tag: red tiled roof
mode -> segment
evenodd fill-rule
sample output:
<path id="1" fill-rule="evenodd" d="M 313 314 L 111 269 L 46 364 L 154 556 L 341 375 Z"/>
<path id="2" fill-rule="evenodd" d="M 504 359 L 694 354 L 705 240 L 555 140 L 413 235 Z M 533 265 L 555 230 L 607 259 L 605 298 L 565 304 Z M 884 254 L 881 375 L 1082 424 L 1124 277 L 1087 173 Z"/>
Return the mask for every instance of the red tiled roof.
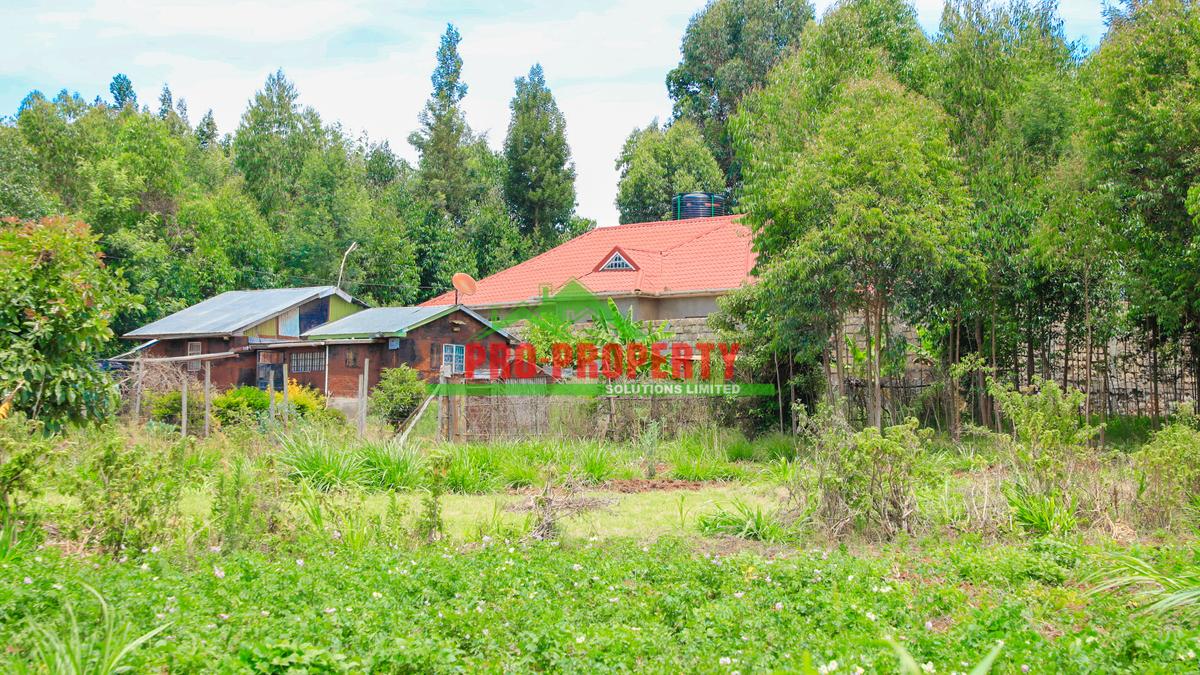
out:
<path id="1" fill-rule="evenodd" d="M 621 295 L 628 294 L 663 295 L 707 291 L 726 291 L 740 287 L 750 281 L 755 261 L 751 233 L 734 215 L 661 222 L 637 223 L 594 229 L 528 260 L 480 280 L 476 294 L 461 297 L 460 301 L 470 306 L 512 305 L 539 299 L 546 287 L 552 294 L 573 278 L 598 295 Z M 615 248 L 619 248 L 623 254 L 637 269 L 626 271 L 599 271 L 599 266 L 606 262 Z M 424 305 L 453 304 L 454 290 L 425 301 Z"/>

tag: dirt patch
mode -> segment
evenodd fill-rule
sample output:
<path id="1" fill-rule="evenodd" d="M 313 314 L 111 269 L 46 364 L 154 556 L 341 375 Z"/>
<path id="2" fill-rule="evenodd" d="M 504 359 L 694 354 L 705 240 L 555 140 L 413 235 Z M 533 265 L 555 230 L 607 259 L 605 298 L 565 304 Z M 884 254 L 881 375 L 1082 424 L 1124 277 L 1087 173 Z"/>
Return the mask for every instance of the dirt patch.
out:
<path id="1" fill-rule="evenodd" d="M 710 485 L 704 482 L 664 478 L 645 479 L 640 477 L 632 479 L 615 479 L 607 481 L 601 486 L 603 489 L 625 494 L 640 493 L 654 491 L 689 490 L 700 490 Z"/>

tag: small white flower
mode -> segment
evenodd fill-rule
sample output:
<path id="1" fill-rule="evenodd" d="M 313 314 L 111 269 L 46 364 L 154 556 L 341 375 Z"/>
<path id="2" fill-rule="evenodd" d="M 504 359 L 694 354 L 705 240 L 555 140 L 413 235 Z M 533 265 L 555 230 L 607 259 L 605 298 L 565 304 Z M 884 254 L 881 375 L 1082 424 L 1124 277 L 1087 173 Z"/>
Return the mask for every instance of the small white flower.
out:
<path id="1" fill-rule="evenodd" d="M 302 567 L 303 567 L 305 563 L 303 559 L 298 559 L 295 561 L 297 566 Z"/>
<path id="2" fill-rule="evenodd" d="M 572 565 L 572 569 L 575 571 L 581 571 L 583 568 L 581 564 L 576 563 Z"/>
<path id="3" fill-rule="evenodd" d="M 735 598 L 741 599 L 744 595 L 744 592 L 740 591 L 738 591 L 733 594 Z"/>
<path id="4" fill-rule="evenodd" d="M 868 610 L 865 614 L 866 618 L 873 622 L 877 620 L 877 616 L 872 612 Z"/>
<path id="5" fill-rule="evenodd" d="M 933 630 L 933 625 L 932 621 L 927 620 L 924 624 L 925 629 L 928 630 Z"/>
<path id="6" fill-rule="evenodd" d="M 375 599 L 379 599 L 383 597 L 381 593 L 377 591 L 373 592 L 372 593 L 372 597 Z"/>
<path id="7" fill-rule="evenodd" d="M 145 563 L 141 564 L 140 569 L 144 571 L 148 571 L 150 568 L 148 564 Z"/>
<path id="8" fill-rule="evenodd" d="M 220 613 L 216 616 L 223 621 L 224 621 L 229 619 L 229 615 L 225 613 Z"/>
<path id="9" fill-rule="evenodd" d="M 157 553 L 161 550 L 160 549 L 157 545 L 150 547 L 150 549 L 149 549 L 151 553 Z"/>
<path id="10" fill-rule="evenodd" d="M 271 613 L 267 610 L 261 610 L 259 614 L 263 617 L 269 617 Z"/>
<path id="11" fill-rule="evenodd" d="M 935 673 L 935 668 L 932 662 L 927 662 L 921 665 L 922 671 L 926 673 Z"/>
<path id="12" fill-rule="evenodd" d="M 213 566 L 213 573 L 216 578 L 221 579 L 225 578 L 225 573 L 223 569 L 217 566 Z"/>
<path id="13" fill-rule="evenodd" d="M 330 608 L 325 608 L 324 612 L 327 614 L 332 614 L 336 613 L 337 609 L 332 607 L 328 607 Z"/>
<path id="14" fill-rule="evenodd" d="M 583 634 L 576 636 L 576 643 L 582 644 L 585 640 L 586 638 Z"/>
<path id="15" fill-rule="evenodd" d="M 30 577 L 26 576 L 23 580 L 24 584 L 32 584 L 33 582 L 34 581 Z"/>
<path id="16" fill-rule="evenodd" d="M 777 611 L 781 611 L 783 608 L 783 603 L 781 602 L 776 602 L 774 605 L 774 609 Z"/>
<path id="17" fill-rule="evenodd" d="M 729 665 L 732 663 L 732 659 L 729 657 L 721 657 L 719 660 L 720 665 Z"/>

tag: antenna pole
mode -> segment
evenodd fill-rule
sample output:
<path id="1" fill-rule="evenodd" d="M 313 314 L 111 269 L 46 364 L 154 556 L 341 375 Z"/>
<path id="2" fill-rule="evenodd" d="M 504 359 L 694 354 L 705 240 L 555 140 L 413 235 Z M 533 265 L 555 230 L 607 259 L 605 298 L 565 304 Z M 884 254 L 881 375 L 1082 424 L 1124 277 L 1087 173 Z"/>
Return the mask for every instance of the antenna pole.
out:
<path id="1" fill-rule="evenodd" d="M 340 289 L 341 287 L 345 265 L 348 255 L 358 247 L 357 242 L 352 242 L 352 244 L 348 247 L 343 256 L 339 268 L 339 272 L 336 287 Z"/>

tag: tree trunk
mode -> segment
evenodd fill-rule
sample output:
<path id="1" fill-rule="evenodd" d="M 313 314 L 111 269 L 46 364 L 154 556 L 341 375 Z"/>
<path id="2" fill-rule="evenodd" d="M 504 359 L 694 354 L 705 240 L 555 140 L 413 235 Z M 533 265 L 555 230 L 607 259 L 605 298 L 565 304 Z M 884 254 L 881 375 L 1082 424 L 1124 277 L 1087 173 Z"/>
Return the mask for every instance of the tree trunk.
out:
<path id="1" fill-rule="evenodd" d="M 1069 310 L 1065 327 L 1064 336 L 1064 347 L 1062 379 L 1061 387 L 1064 391 L 1068 388 L 1068 383 L 1070 362 L 1071 342 L 1073 322 L 1073 312 Z"/>
<path id="2" fill-rule="evenodd" d="M 782 401 L 782 383 L 780 377 L 780 372 L 777 351 L 773 350 L 773 357 L 775 369 L 776 381 L 779 431 L 783 434 L 784 430 L 783 408 Z"/>
<path id="3" fill-rule="evenodd" d="M 1160 412 L 1159 399 L 1159 378 L 1158 347 L 1158 330 L 1156 318 L 1151 325 L 1151 381 L 1152 379 L 1151 406 L 1153 425 L 1157 428 L 1159 421 Z"/>
<path id="4" fill-rule="evenodd" d="M 882 401 L 881 372 L 881 365 L 883 338 L 883 320 L 884 312 L 883 301 L 876 299 L 876 327 L 877 339 L 875 340 L 874 377 L 873 387 L 874 391 L 874 404 L 875 424 L 882 430 L 883 426 L 882 413 L 883 405 Z"/>
<path id="5" fill-rule="evenodd" d="M 1085 400 L 1084 405 L 1085 423 L 1091 425 L 1091 390 L 1093 359 L 1093 330 L 1091 318 L 1090 293 L 1090 265 L 1085 265 L 1084 272 L 1084 291 L 1086 347 Z"/>

